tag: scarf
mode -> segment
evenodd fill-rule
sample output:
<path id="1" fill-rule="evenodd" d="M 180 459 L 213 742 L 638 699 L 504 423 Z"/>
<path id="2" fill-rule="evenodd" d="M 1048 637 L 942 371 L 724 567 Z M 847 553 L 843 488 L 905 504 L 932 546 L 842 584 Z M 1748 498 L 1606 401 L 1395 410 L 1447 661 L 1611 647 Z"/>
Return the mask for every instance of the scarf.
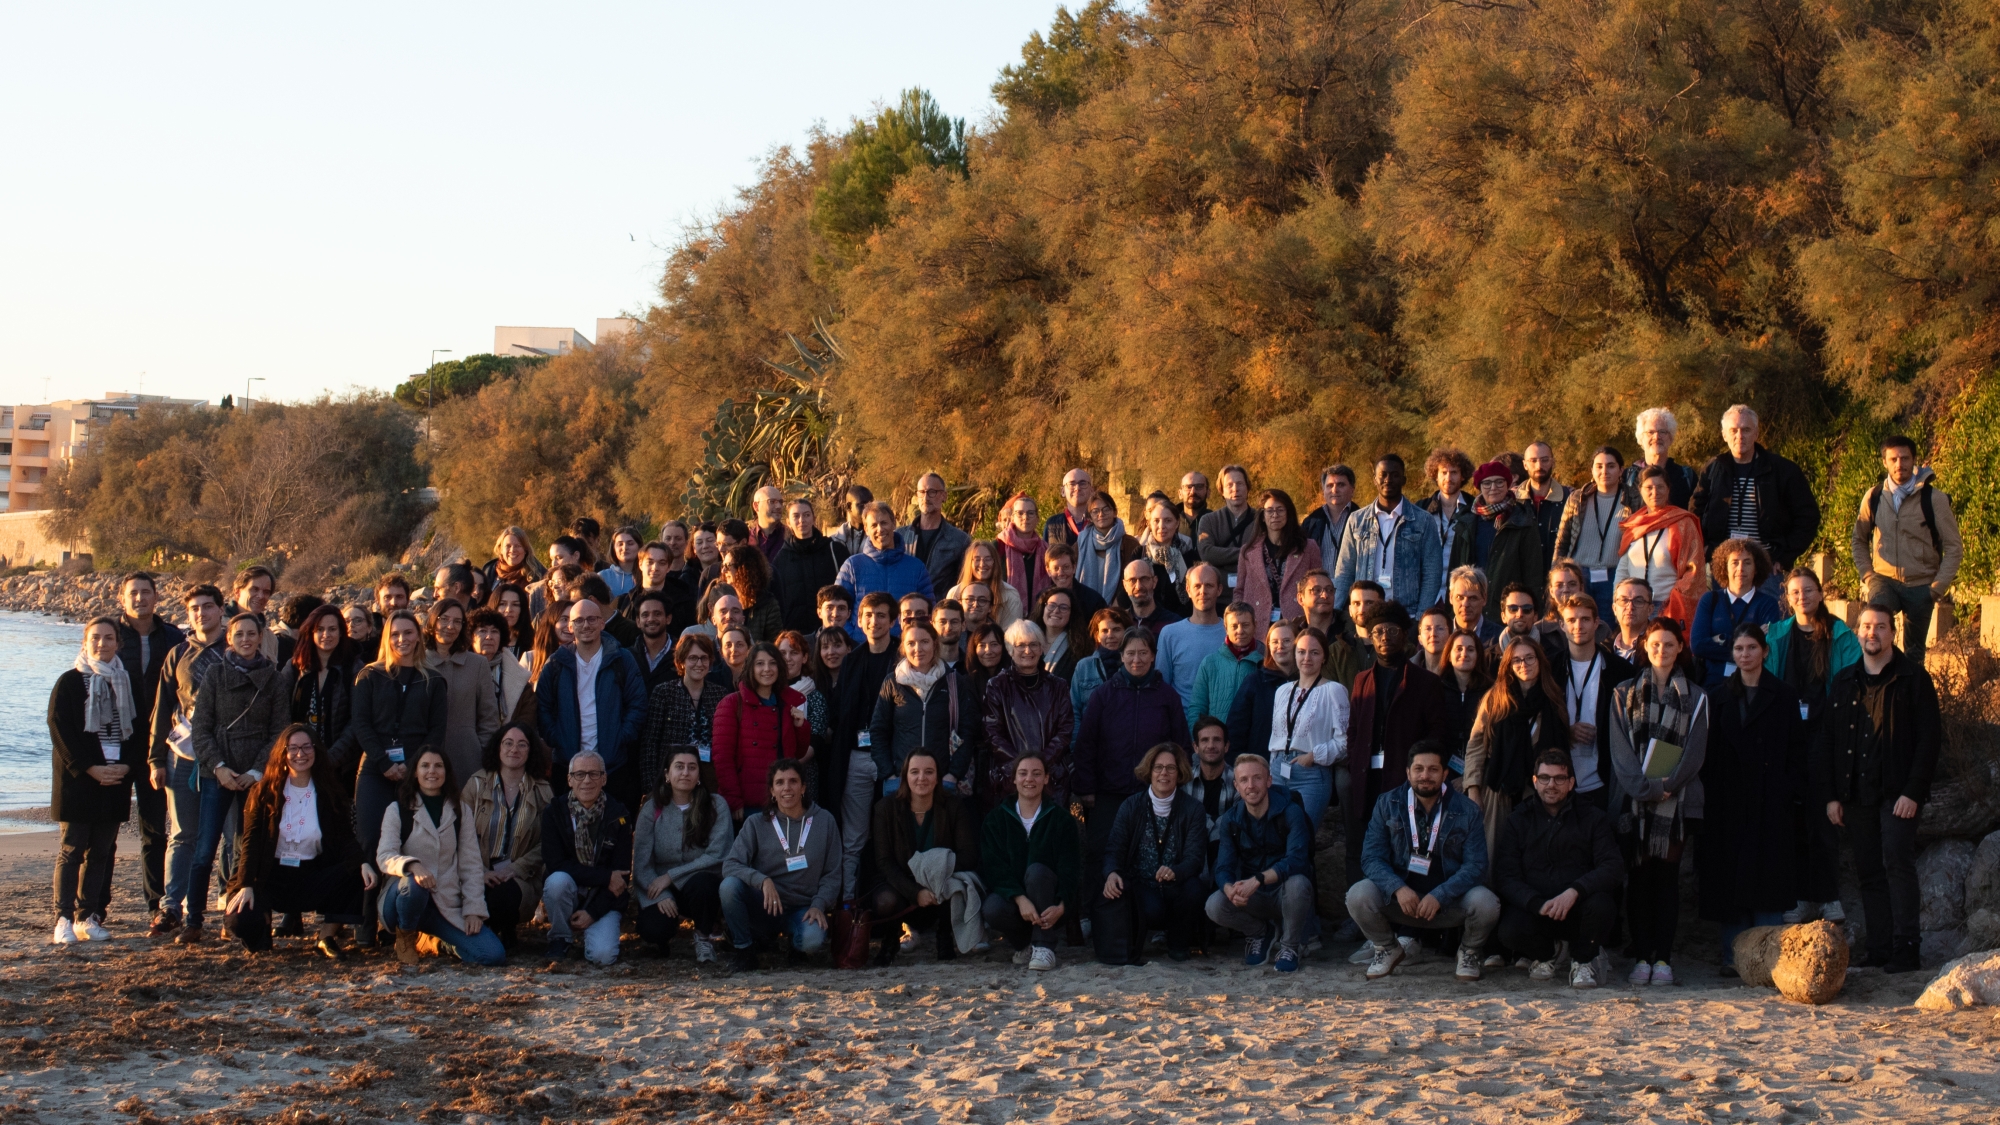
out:
<path id="1" fill-rule="evenodd" d="M 1183 552 L 1192 549 L 1192 542 L 1184 535 L 1177 535 L 1173 542 L 1163 544 L 1152 540 L 1149 531 L 1138 538 L 1147 559 L 1152 563 L 1159 580 L 1159 589 L 1179 589 L 1184 585 L 1187 569 L 1186 557 Z"/>
<path id="2" fill-rule="evenodd" d="M 231 667 L 246 673 L 269 666 L 270 662 L 260 651 L 248 659 L 241 657 L 232 649 L 225 649 L 224 658 Z"/>
<path id="3" fill-rule="evenodd" d="M 85 729 L 92 734 L 109 735 L 123 739 L 135 730 L 136 709 L 128 673 L 121 660 L 115 658 L 107 662 L 95 661 L 81 651 L 72 667 L 86 677 Z"/>
<path id="4" fill-rule="evenodd" d="M 1241 660 L 1256 652 L 1259 646 L 1254 640 L 1239 647 L 1236 643 L 1229 641 L 1225 639 L 1225 646 L 1234 659 Z"/>
<path id="5" fill-rule="evenodd" d="M 603 842 L 600 838 L 601 822 L 606 803 L 602 793 L 594 805 L 585 806 L 572 791 L 567 798 L 568 810 L 575 826 L 575 838 L 574 851 L 578 863 L 585 866 L 595 866 L 599 849 Z"/>
<path id="6" fill-rule="evenodd" d="M 1048 583 L 1044 567 L 1046 543 L 1040 536 L 1029 533 L 1021 533 L 1009 526 L 1001 530 L 995 539 L 1001 546 L 1004 579 L 1020 594 L 1023 606 L 1031 605 L 1035 597 Z"/>
<path id="7" fill-rule="evenodd" d="M 1509 518 L 1517 506 L 1517 499 L 1510 493 L 1498 503 L 1490 506 L 1482 500 L 1474 504 L 1473 510 L 1478 517 L 1492 520 L 1496 530 L 1504 529 Z"/>
<path id="8" fill-rule="evenodd" d="M 1902 485 L 1891 487 L 1888 492 L 1893 511 L 1899 512 L 1903 502 L 1914 494 L 1924 481 L 1926 475 L 1921 471 L 1913 474 L 1910 480 Z M 1885 477 L 1885 485 L 1888 483 Z"/>
<path id="9" fill-rule="evenodd" d="M 1660 533 L 1669 545 L 1669 552 L 1677 568 L 1685 566 L 1690 542 L 1696 555 L 1702 551 L 1700 525 L 1690 511 L 1667 504 L 1658 510 L 1642 509 L 1633 512 L 1621 522 L 1620 557 L 1628 554 L 1634 544 Z M 1700 595 L 1707 590 L 1707 575 L 1697 566 L 1690 575 L 1680 576 L 1658 614 L 1691 625 Z M 1651 557 L 1649 552 L 1645 563 L 1650 571 Z M 1651 573 L 1644 576 L 1651 585 Z"/>
<path id="10" fill-rule="evenodd" d="M 1043 664 L 1045 671 L 1052 673 L 1066 654 L 1069 640 L 1068 635 L 1065 631 L 1057 634 L 1049 640 L 1044 655 Z"/>
<path id="11" fill-rule="evenodd" d="M 921 698 L 927 698 L 934 686 L 947 670 L 943 661 L 935 659 L 929 671 L 919 671 L 906 660 L 899 661 L 894 670 L 894 679 L 897 684 L 911 689 Z"/>
<path id="12" fill-rule="evenodd" d="M 1123 562 L 1120 557 L 1119 547 L 1126 534 L 1120 518 L 1106 531 L 1089 524 L 1080 532 L 1077 542 L 1077 581 L 1094 590 L 1109 603 L 1118 590 Z"/>
<path id="13" fill-rule="evenodd" d="M 1676 671 L 1664 690 L 1650 670 L 1641 669 L 1626 703 L 1633 750 L 1643 759 L 1646 747 L 1656 738 L 1685 747 L 1687 735 L 1699 705 L 1685 676 Z M 1631 831 L 1637 835 L 1647 857 L 1667 859 L 1686 837 L 1680 794 L 1663 801 L 1648 803 L 1633 801 Z"/>
<path id="14" fill-rule="evenodd" d="M 530 569 L 530 564 L 526 558 L 520 566 L 509 567 L 505 562 L 496 559 L 495 574 L 495 584 L 513 584 L 525 589 L 530 587 L 541 577 Z"/>

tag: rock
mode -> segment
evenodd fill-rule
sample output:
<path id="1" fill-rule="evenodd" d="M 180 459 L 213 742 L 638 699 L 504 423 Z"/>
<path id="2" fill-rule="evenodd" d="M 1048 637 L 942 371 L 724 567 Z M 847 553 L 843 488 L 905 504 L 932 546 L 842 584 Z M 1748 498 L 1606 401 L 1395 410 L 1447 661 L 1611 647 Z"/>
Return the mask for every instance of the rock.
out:
<path id="1" fill-rule="evenodd" d="M 1990 949 L 1962 956 L 1947 965 L 1918 998 L 1914 1005 L 1920 1010 L 1936 1012 L 1953 1011 L 1977 1006 L 2000 1004 L 2000 949 Z"/>
<path id="2" fill-rule="evenodd" d="M 1980 950 L 2000 948 L 2000 909 L 1982 908 L 1969 911 L 1965 929 L 1966 950 Z"/>
<path id="3" fill-rule="evenodd" d="M 1771 987 L 1773 982 L 1772 973 L 1781 956 L 1783 935 L 1789 927 L 1781 926 L 1753 927 L 1738 936 L 1733 943 L 1734 965 L 1743 983 L 1757 987 Z"/>
<path id="4" fill-rule="evenodd" d="M 1971 841 L 1960 839 L 1941 840 L 1924 848 L 1917 858 L 1917 871 L 1921 900 L 1920 929 L 1924 931 L 1944 931 L 1962 928 L 1965 919 L 1967 878 L 1977 848 Z"/>
<path id="5" fill-rule="evenodd" d="M 1950 930 L 1923 931 L 1920 936 L 1920 964 L 1925 967 L 1936 967 L 1952 961 L 1963 953 L 1978 948 L 1967 940 L 1966 930 L 1955 928 Z"/>
<path id="6" fill-rule="evenodd" d="M 2000 914 L 2000 830 L 1986 836 L 1976 847 L 1971 864 L 1966 875 L 1964 908 L 1968 918 L 1983 910 Z M 2000 941 L 1979 947 L 1986 948 L 2000 946 Z"/>
<path id="7" fill-rule="evenodd" d="M 1822 920 L 1786 928 L 1782 933 L 1780 958 L 1772 973 L 1772 979 L 1779 992 L 1788 999 L 1802 1003 L 1823 1004 L 1838 996 L 1844 984 L 1850 950 L 1838 925 Z"/>
<path id="8" fill-rule="evenodd" d="M 1993 831 L 2000 822 L 2000 759 L 1989 759 L 1975 762 L 1968 768 L 1984 768 L 1988 776 L 1975 784 L 1969 778 L 1950 778 L 1933 785 L 1930 798 L 1923 806 L 1918 829 L 1919 842 L 1953 838 L 1976 839 Z"/>

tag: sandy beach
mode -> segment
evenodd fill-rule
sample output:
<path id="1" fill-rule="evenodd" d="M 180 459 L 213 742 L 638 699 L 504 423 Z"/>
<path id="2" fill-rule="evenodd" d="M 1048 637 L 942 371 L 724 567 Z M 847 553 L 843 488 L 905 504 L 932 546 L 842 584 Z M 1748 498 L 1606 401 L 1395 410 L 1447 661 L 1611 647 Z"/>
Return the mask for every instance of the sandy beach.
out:
<path id="1" fill-rule="evenodd" d="M 476 971 L 435 959 L 407 969 L 380 951 L 335 966 L 292 940 L 262 958 L 217 941 L 192 952 L 146 940 L 134 863 L 120 864 L 110 941 L 60 950 L 47 944 L 52 832 L 0 837 L 0 1122 L 656 1121 L 1169 1121 L 1364 1120 L 1440 1122 L 2000 1121 L 2000 1018 L 1989 1010 L 1925 1017 L 1909 1006 L 1930 974 L 1855 973 L 1839 1001 L 1815 1010 L 1724 979 L 1692 957 L 1680 987 L 1577 992 L 1509 970 L 1467 986 L 1435 955 L 1376 985 L 1328 950 L 1291 977 L 1243 967 L 1235 954 L 1135 968 L 1098 966 L 1067 948 L 1059 971 L 1034 975 L 999 958 L 937 964 L 925 947 L 888 970 L 777 969 L 746 978 L 693 963 L 686 945 L 662 959 L 627 937 L 624 959 L 608 971 L 576 963 Z"/>

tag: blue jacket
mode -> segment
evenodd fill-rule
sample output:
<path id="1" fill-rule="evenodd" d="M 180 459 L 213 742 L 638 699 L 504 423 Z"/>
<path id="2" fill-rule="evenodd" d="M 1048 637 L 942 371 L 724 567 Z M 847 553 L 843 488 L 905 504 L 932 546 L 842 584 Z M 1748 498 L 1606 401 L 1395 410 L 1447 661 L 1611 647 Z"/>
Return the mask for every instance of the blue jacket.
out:
<path id="1" fill-rule="evenodd" d="M 1229 755 L 1233 756 L 1246 752 L 1267 755 L 1273 716 L 1275 694 L 1278 688 L 1297 677 L 1264 666 L 1260 663 L 1239 685 L 1226 717 Z"/>
<path id="2" fill-rule="evenodd" d="M 1404 519 L 1395 532 L 1395 541 L 1390 550 L 1393 599 L 1416 613 L 1436 603 L 1442 590 L 1444 561 L 1438 545 L 1441 536 L 1436 518 L 1406 497 L 1403 503 Z M 1358 580 L 1381 581 L 1380 569 L 1383 547 L 1381 532 L 1372 503 L 1359 508 L 1346 522 L 1332 576 L 1337 604 L 1345 607 L 1350 587 Z"/>
<path id="3" fill-rule="evenodd" d="M 1078 660 L 1071 674 L 1069 690 L 1075 722 L 1074 731 L 1080 731 L 1090 697 L 1104 682 L 1107 677 L 1105 670 L 1104 650 L 1095 647 L 1091 652 Z M 1115 655 L 1110 663 L 1112 675 L 1122 666 Z"/>
<path id="4" fill-rule="evenodd" d="M 1444 880 L 1428 892 L 1442 907 L 1451 908 L 1471 888 L 1481 885 L 1489 869 L 1483 813 L 1477 804 L 1457 790 L 1446 786 L 1445 809 L 1432 852 L 1433 872 Z M 1407 885 L 1404 877 L 1411 855 L 1407 805 L 1410 786 L 1406 783 L 1380 796 L 1367 825 L 1362 852 L 1362 866 L 1366 877 L 1388 898 Z"/>
<path id="5" fill-rule="evenodd" d="M 1097 688 L 1090 697 L 1071 750 L 1073 793 L 1108 802 L 1120 800 L 1146 787 L 1133 771 L 1150 748 L 1167 741 L 1185 748 L 1189 727 L 1177 694 L 1155 668 L 1134 685 L 1122 668 Z"/>
<path id="6" fill-rule="evenodd" d="M 607 771 L 617 770 L 636 749 L 646 712 L 647 696 L 643 675 L 635 658 L 612 638 L 605 635 L 596 675 L 597 751 L 604 759 Z M 578 660 L 573 646 L 565 645 L 549 658 L 535 684 L 539 731 L 554 750 L 556 768 L 566 776 L 568 760 L 581 750 L 581 723 L 577 700 Z"/>
<path id="7" fill-rule="evenodd" d="M 1281 881 L 1296 874 L 1312 878 L 1312 827 L 1302 805 L 1288 790 L 1272 787 L 1265 815 L 1261 818 L 1251 816 L 1240 801 L 1227 809 L 1217 821 L 1218 847 L 1214 876 L 1217 888 L 1274 869 Z"/>
<path id="8" fill-rule="evenodd" d="M 1738 603 L 1724 590 L 1711 589 L 1700 598 L 1689 633 L 1695 655 L 1704 662 L 1706 671 L 1705 688 L 1716 688 L 1726 679 L 1732 669 L 1731 636 L 1738 626 L 1747 623 L 1769 626 L 1785 615 L 1778 602 L 1767 593 L 1753 592 L 1747 602 Z"/>
<path id="9" fill-rule="evenodd" d="M 856 608 L 855 618 L 846 626 L 851 638 L 863 644 L 858 625 L 859 603 L 865 595 L 880 591 L 899 599 L 912 592 L 935 599 L 935 589 L 930 572 L 919 559 L 898 547 L 880 551 L 871 544 L 860 553 L 851 555 L 840 567 L 835 581 L 852 594 Z"/>

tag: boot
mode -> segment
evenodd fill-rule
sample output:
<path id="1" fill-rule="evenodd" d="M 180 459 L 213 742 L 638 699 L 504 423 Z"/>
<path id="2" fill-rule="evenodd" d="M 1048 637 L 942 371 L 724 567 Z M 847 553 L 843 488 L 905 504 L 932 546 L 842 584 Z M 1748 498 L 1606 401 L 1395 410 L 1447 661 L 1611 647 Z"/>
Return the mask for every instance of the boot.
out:
<path id="1" fill-rule="evenodd" d="M 1921 968 L 1920 941 L 1913 939 L 1896 939 L 1884 970 L 1888 973 L 1897 974 L 1917 971 Z"/>
<path id="2" fill-rule="evenodd" d="M 940 962 L 952 961 L 958 957 L 955 936 L 948 916 L 938 923 L 935 934 L 936 948 L 936 959 Z"/>
<path id="3" fill-rule="evenodd" d="M 395 954 L 399 962 L 406 964 L 417 964 L 420 959 L 417 942 L 418 930 L 399 929 L 396 934 L 395 947 Z"/>

